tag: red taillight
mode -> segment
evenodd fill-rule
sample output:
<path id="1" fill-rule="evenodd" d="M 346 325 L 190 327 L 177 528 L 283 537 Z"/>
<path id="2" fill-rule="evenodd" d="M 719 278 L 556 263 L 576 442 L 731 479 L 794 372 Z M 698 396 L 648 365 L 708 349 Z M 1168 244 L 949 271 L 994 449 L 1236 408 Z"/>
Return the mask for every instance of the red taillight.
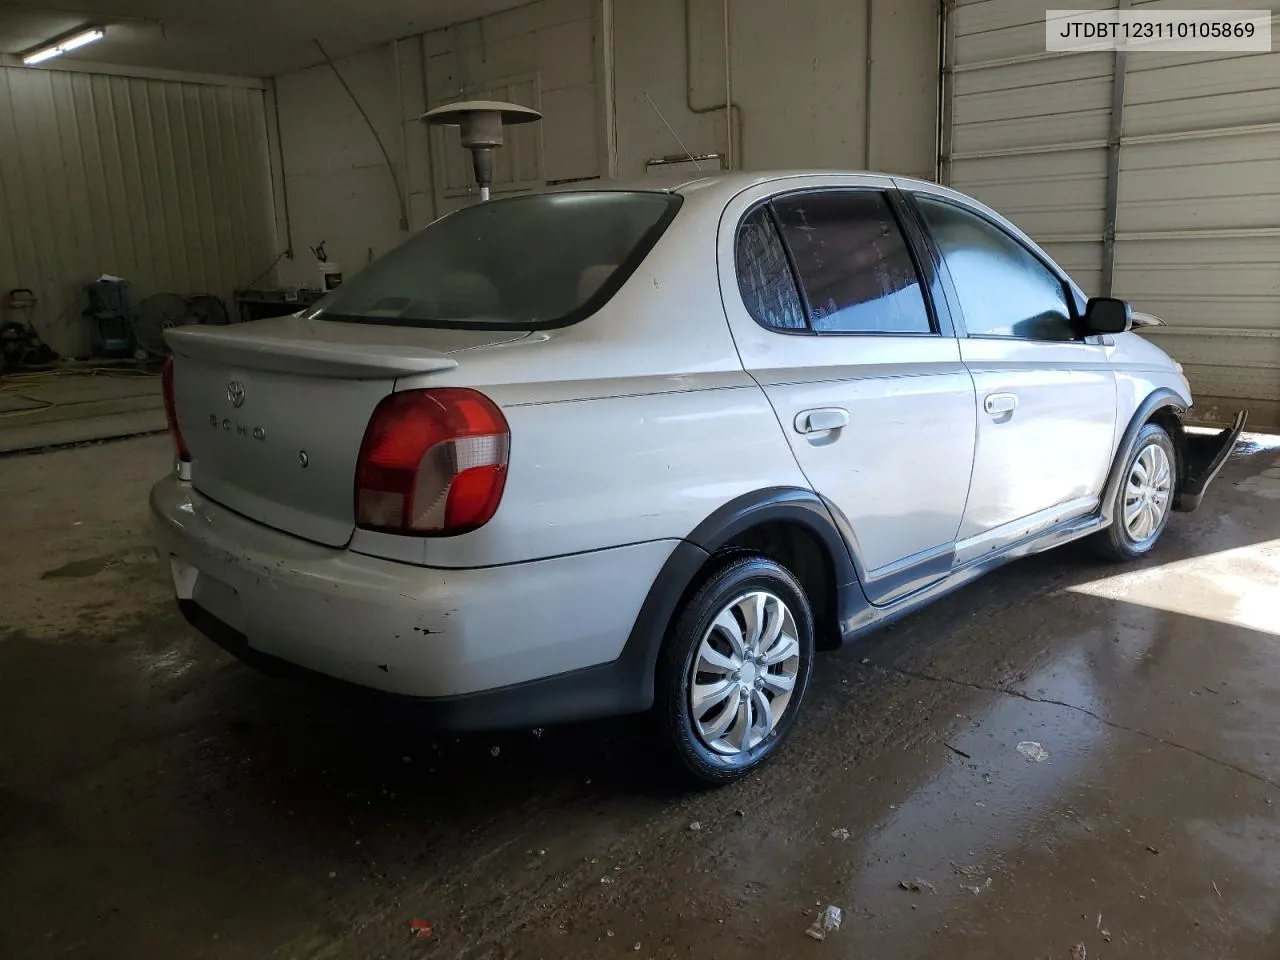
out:
<path id="1" fill-rule="evenodd" d="M 362 528 L 395 533 L 429 536 L 454 535 L 476 529 L 486 523 L 496 511 L 504 489 L 509 447 L 509 427 L 499 408 L 483 394 L 463 387 L 392 392 L 378 404 L 365 431 L 356 470 L 356 523 Z"/>
<path id="2" fill-rule="evenodd" d="M 181 462 L 189 462 L 191 458 L 182 435 L 177 419 L 174 389 L 174 363 L 171 356 L 165 360 L 163 368 L 162 379 L 163 399 L 168 428 L 174 444 L 176 458 Z"/>

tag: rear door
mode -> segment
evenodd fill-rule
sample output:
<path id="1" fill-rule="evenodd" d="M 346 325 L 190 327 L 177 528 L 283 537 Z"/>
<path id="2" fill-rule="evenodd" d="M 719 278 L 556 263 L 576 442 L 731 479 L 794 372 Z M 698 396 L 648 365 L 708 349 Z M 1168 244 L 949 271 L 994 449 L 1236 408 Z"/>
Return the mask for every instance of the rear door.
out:
<path id="1" fill-rule="evenodd" d="M 951 568 L 953 544 L 965 504 L 974 445 L 974 389 L 946 320 L 933 312 L 930 292 L 906 240 L 890 180 L 870 177 L 852 181 L 821 177 L 788 182 L 789 190 L 777 196 L 777 184 L 740 194 L 727 209 L 720 229 L 720 274 L 726 313 L 744 364 L 768 396 L 808 482 L 845 518 L 865 590 L 874 602 L 885 602 L 944 576 Z"/>
<path id="2" fill-rule="evenodd" d="M 1095 510 L 1111 462 L 1116 426 L 1116 387 L 1106 338 L 1078 339 L 1075 334 L 1076 296 L 1062 274 L 1030 245 L 976 208 L 947 197 L 919 193 L 912 197 L 942 265 L 944 282 L 965 330 L 958 346 L 976 386 L 977 446 L 969 497 L 960 531 L 960 562 L 978 556 L 1057 523 Z"/>

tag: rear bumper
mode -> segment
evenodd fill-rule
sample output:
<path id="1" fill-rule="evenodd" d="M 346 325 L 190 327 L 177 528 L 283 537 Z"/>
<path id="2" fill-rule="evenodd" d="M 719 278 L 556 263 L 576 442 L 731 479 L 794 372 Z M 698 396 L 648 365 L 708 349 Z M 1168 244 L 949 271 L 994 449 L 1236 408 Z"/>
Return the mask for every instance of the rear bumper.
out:
<path id="1" fill-rule="evenodd" d="M 1210 483 L 1214 480 L 1226 461 L 1247 422 L 1247 411 L 1241 410 L 1237 414 L 1232 426 L 1215 434 L 1200 434 L 1182 433 L 1183 475 L 1174 507 L 1179 512 L 1192 512 L 1198 508 Z"/>
<path id="2" fill-rule="evenodd" d="M 170 476 L 153 487 L 150 500 L 155 546 L 170 562 L 175 593 L 185 615 L 201 631 L 245 661 L 260 667 L 289 667 L 381 692 L 425 701 L 445 727 L 476 728 L 531 725 L 644 709 L 630 662 L 620 656 L 651 584 L 676 546 L 676 541 L 654 542 L 541 561 L 469 570 L 423 568 L 315 544 L 255 523 L 201 496 L 190 485 Z"/>

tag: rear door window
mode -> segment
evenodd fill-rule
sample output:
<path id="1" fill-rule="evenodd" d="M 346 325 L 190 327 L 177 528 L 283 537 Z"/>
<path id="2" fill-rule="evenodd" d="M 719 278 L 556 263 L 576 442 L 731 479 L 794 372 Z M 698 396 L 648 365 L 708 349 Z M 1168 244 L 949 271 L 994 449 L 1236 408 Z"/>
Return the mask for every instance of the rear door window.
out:
<path id="1" fill-rule="evenodd" d="M 762 205 L 753 211 L 742 221 L 737 235 L 735 257 L 739 287 L 747 310 L 758 323 L 770 328 L 789 331 L 803 331 L 807 329 L 806 317 L 784 247 L 767 206 Z"/>
<path id="2" fill-rule="evenodd" d="M 681 198 L 665 192 L 579 191 L 540 194 L 477 203 L 436 221 L 363 270 L 317 304 L 320 318 L 342 321 L 422 327 L 542 329 L 571 324 L 598 310 L 640 263 L 677 212 Z"/>
<path id="3" fill-rule="evenodd" d="M 931 333 L 933 328 L 917 268 L 899 224 L 883 193 L 870 190 L 831 190 L 781 196 L 772 203 L 783 238 L 789 247 L 808 308 L 810 326 L 815 333 L 910 334 Z"/>

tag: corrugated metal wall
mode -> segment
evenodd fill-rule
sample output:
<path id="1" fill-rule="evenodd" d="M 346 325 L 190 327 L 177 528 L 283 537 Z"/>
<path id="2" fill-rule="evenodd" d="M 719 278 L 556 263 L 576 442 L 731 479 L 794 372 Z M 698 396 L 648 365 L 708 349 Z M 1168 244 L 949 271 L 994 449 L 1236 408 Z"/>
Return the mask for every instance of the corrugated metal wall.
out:
<path id="1" fill-rule="evenodd" d="M 943 179 L 999 210 L 1034 237 L 1088 292 L 1097 293 L 1101 283 L 1108 132 L 1111 110 L 1113 55 L 1104 52 L 1062 55 L 1044 53 L 1044 7 L 1022 0 L 959 0 L 949 20 L 949 42 L 951 67 L 949 141 Z M 1074 8 L 1110 9 L 1115 3 L 1086 2 L 1075 3 Z"/>
<path id="2" fill-rule="evenodd" d="M 1151 53 L 1126 57 L 1119 170 L 1115 257 L 1115 291 L 1168 321 L 1156 334 L 1160 346 L 1180 360 L 1196 391 L 1199 416 L 1223 421 L 1242 405 L 1251 408 L 1251 423 L 1280 430 L 1280 52 L 1247 54 Z M 1237 8 L 1260 5 L 1239 0 L 1196 0 L 1195 8 Z"/>
<path id="3" fill-rule="evenodd" d="M 276 254 L 263 90 L 47 70 L 0 68 L 0 293 L 14 287 L 32 287 L 40 301 L 34 322 L 54 350 L 71 356 L 89 351 L 89 329 L 82 315 L 82 285 L 105 272 L 132 280 L 138 298 L 160 291 L 213 293 L 225 297 L 266 268 Z"/>
<path id="4" fill-rule="evenodd" d="M 999 209 L 1033 235 L 1089 293 L 1101 293 L 1110 267 L 1114 292 L 1170 324 L 1150 334 L 1183 364 L 1197 396 L 1198 417 L 1224 421 L 1237 407 L 1250 407 L 1254 426 L 1280 429 L 1280 118 L 1280 53 L 1234 54 L 1138 53 L 1118 61 L 1114 53 L 1045 53 L 1043 7 L 1025 0 L 957 0 L 948 22 L 949 64 L 944 179 Z M 1107 244 L 1108 157 L 1116 161 L 1114 243 Z M 1264 7 L 1248 0 L 1194 0 L 1193 9 Z M 1074 8 L 1114 9 L 1116 2 L 1074 3 Z"/>

